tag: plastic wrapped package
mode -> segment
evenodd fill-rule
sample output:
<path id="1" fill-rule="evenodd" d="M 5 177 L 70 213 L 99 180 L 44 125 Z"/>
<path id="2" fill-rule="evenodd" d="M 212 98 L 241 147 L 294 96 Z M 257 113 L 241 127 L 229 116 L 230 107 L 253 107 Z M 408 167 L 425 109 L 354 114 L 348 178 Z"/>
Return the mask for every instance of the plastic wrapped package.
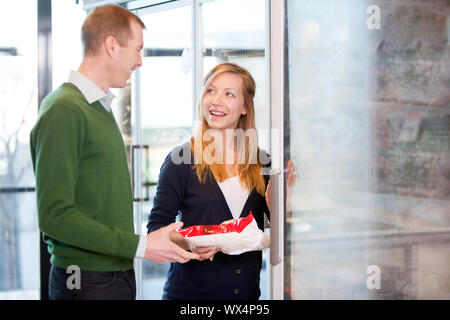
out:
<path id="1" fill-rule="evenodd" d="M 219 225 L 197 225 L 177 230 L 185 239 L 191 250 L 197 247 L 214 247 L 226 254 L 232 255 L 236 255 L 251 251 L 263 250 L 269 248 L 270 244 L 270 240 L 269 236 L 259 229 L 251 211 L 247 217 L 226 221 Z"/>

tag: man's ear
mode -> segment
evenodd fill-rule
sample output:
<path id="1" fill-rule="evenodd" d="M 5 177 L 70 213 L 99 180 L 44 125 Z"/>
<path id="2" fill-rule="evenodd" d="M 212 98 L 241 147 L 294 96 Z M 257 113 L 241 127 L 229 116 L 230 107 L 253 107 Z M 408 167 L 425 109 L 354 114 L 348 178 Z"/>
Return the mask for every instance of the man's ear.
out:
<path id="1" fill-rule="evenodd" d="M 109 57 L 113 57 L 116 51 L 117 42 L 115 38 L 112 36 L 107 36 L 104 42 L 104 47 L 106 52 Z"/>

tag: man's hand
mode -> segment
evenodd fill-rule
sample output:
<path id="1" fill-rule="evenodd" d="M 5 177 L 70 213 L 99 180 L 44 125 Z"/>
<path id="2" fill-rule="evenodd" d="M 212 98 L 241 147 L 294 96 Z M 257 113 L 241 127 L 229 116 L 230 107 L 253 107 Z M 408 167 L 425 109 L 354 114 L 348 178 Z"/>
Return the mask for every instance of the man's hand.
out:
<path id="1" fill-rule="evenodd" d="M 192 259 L 198 259 L 200 258 L 199 254 L 189 252 L 183 249 L 179 246 L 170 240 L 169 236 L 170 232 L 181 227 L 183 224 L 183 222 L 179 222 L 177 223 L 173 223 L 156 231 L 152 232 L 147 235 L 147 242 L 145 254 L 145 259 L 161 264 L 167 262 L 175 262 L 184 263 Z"/>
<path id="2" fill-rule="evenodd" d="M 208 259 L 212 259 L 212 258 L 216 252 L 217 254 L 218 250 L 217 249 L 210 247 L 196 247 L 198 248 L 193 248 L 192 251 L 193 252 L 199 255 L 198 261 L 202 261 Z M 169 236 L 170 240 L 179 246 L 186 250 L 190 250 L 189 246 L 185 239 L 179 232 L 175 231 L 171 230 L 173 231 L 170 231 Z M 233 219 L 226 223 L 232 222 L 235 220 Z"/>

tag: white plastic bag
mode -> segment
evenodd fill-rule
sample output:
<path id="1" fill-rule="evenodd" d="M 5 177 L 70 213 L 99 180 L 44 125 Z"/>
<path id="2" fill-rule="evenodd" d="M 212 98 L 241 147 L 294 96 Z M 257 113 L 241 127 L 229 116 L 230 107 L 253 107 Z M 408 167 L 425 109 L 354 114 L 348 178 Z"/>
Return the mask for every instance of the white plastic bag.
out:
<path id="1" fill-rule="evenodd" d="M 234 255 L 238 255 L 250 251 L 264 250 L 270 247 L 270 240 L 269 236 L 259 229 L 255 220 L 251 212 L 247 217 L 234 220 L 231 222 L 225 222 L 219 225 L 197 225 L 182 229 L 178 231 L 186 240 L 191 250 L 197 247 L 211 247 L 216 248 L 225 254 Z"/>

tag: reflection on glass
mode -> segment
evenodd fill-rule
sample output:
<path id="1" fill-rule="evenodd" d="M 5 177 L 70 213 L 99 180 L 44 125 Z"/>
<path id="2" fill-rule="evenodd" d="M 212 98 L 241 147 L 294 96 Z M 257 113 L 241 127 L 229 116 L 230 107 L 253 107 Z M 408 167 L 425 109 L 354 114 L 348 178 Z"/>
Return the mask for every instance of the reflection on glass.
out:
<path id="1" fill-rule="evenodd" d="M 35 183 L 29 150 L 29 133 L 36 119 L 37 113 L 37 13 L 36 2 L 22 1 L 1 2 L 0 9 L 0 27 L 3 31 L 0 40 L 0 200 L 0 300 L 7 299 L 39 299 L 39 236 L 37 224 L 36 203 L 35 195 L 33 191 Z"/>
<path id="2" fill-rule="evenodd" d="M 267 96 L 266 67 L 265 50 L 266 42 L 265 1 L 255 0 L 217 0 L 201 4 L 201 31 L 202 74 L 202 78 L 216 65 L 223 62 L 233 62 L 247 69 L 255 80 L 256 84 L 256 89 L 254 101 L 255 109 L 255 118 L 259 147 L 268 151 Z M 267 283 L 268 277 L 266 265 L 268 250 L 263 252 L 263 269 L 261 273 L 261 299 L 268 299 L 268 288 Z"/>
<path id="3" fill-rule="evenodd" d="M 294 160 L 297 168 L 298 180 L 292 195 L 288 201 L 285 275 L 287 279 L 285 298 L 298 299 L 448 299 L 450 295 L 450 210 L 450 120 L 449 61 L 450 49 L 447 41 L 450 31 L 449 4 L 445 1 L 429 1 L 422 3 L 399 1 L 291 1 L 287 1 L 288 63 L 288 87 L 289 109 L 286 115 L 286 128 L 289 138 L 286 157 Z M 380 28 L 374 26 L 376 11 L 380 13 Z"/>

